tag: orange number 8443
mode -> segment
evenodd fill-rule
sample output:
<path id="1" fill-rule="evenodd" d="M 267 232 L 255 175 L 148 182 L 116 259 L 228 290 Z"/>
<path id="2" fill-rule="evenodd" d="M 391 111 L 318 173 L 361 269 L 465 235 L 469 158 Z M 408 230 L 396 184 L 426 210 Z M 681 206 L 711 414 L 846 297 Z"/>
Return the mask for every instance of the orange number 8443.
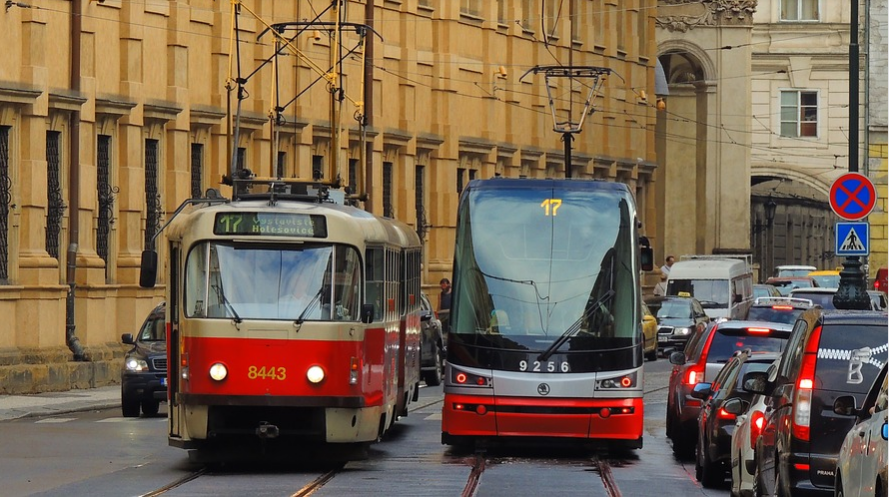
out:
<path id="1" fill-rule="evenodd" d="M 282 367 L 264 367 L 250 366 L 247 373 L 248 379 L 255 380 L 255 379 L 284 380 L 286 379 L 286 368 Z"/>

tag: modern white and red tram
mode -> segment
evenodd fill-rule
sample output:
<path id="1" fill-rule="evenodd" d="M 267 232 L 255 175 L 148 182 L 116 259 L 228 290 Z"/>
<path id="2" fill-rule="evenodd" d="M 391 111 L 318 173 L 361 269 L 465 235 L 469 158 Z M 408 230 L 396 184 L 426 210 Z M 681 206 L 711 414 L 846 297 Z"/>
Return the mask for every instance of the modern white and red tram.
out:
<path id="1" fill-rule="evenodd" d="M 246 181 L 234 191 L 244 190 L 231 201 L 218 198 L 186 201 L 164 229 L 167 242 L 164 247 L 168 337 L 169 445 L 221 453 L 222 449 L 250 447 L 296 449 L 326 445 L 362 447 L 379 439 L 418 396 L 420 376 L 420 241 L 414 230 L 400 221 L 378 217 L 357 208 L 330 202 L 327 188 L 295 183 Z M 151 287 L 157 278 L 157 252 L 144 252 L 141 285 Z"/>
<path id="2" fill-rule="evenodd" d="M 579 441 L 582 445 L 641 448 L 643 431 L 643 343 L 640 310 L 640 269 L 651 269 L 652 250 L 638 236 L 634 198 L 625 184 L 600 181 L 515 179 L 472 180 L 462 194 L 458 211 L 450 330 L 448 342 L 441 443 L 467 446 L 508 441 Z"/>

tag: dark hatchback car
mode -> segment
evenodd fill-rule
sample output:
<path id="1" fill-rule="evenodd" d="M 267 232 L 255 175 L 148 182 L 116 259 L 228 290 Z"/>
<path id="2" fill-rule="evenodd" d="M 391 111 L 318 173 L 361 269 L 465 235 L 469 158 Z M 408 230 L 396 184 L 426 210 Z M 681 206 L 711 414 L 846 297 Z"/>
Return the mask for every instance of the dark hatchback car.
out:
<path id="1" fill-rule="evenodd" d="M 799 288 L 809 288 L 818 287 L 818 285 L 814 278 L 806 276 L 797 276 L 793 277 L 773 277 L 768 279 L 765 283 L 774 286 L 782 296 L 788 296 L 792 290 Z"/>
<path id="2" fill-rule="evenodd" d="M 745 373 L 756 371 L 765 372 L 779 355 L 778 353 L 756 352 L 745 350 L 734 354 L 711 383 L 698 383 L 694 388 L 691 396 L 705 400 L 698 418 L 698 442 L 695 453 L 695 470 L 696 478 L 704 487 L 713 488 L 724 482 L 730 468 L 731 456 L 731 443 L 738 415 L 745 413 L 749 407 L 754 394 L 745 390 L 742 383 Z"/>
<path id="3" fill-rule="evenodd" d="M 861 404 L 887 358 L 887 312 L 826 310 L 817 307 L 803 313 L 795 325 L 777 370 L 766 373 L 749 373 L 744 379 L 747 390 L 765 395 L 764 425 L 755 449 L 755 484 L 763 495 L 833 495 L 835 471 L 839 450 L 846 434 L 855 422 L 854 416 L 845 416 L 834 413 L 834 402 L 840 396 L 853 396 L 857 406 Z"/>
<path id="4" fill-rule="evenodd" d="M 443 360 L 445 356 L 445 338 L 442 331 L 442 325 L 439 319 L 437 318 L 430 302 L 425 294 L 421 294 L 421 366 L 422 376 L 427 385 L 436 386 L 441 383 L 443 371 Z"/>
<path id="5" fill-rule="evenodd" d="M 712 323 L 701 332 L 693 335 L 683 352 L 673 352 L 669 359 L 673 366 L 669 382 L 666 415 L 666 432 L 672 443 L 674 453 L 681 457 L 689 457 L 693 455 L 697 440 L 697 420 L 702 404 L 702 400 L 691 395 L 695 385 L 714 378 L 736 351 L 748 349 L 757 352 L 780 352 L 790 334 L 791 326 L 786 324 L 749 321 L 734 321 L 730 320 Z"/>
<path id="6" fill-rule="evenodd" d="M 668 296 L 648 298 L 646 304 L 657 320 L 657 326 L 658 354 L 666 354 L 675 350 L 683 350 L 690 337 L 694 334 L 703 330 L 710 321 L 699 301 L 692 297 Z"/>
<path id="7" fill-rule="evenodd" d="M 148 315 L 139 332 L 135 337 L 130 333 L 121 334 L 122 343 L 134 346 L 126 355 L 121 371 L 121 399 L 122 413 L 124 417 L 138 417 L 141 411 L 147 415 L 157 415 L 161 401 L 167 400 L 167 362 L 165 304 L 161 303 Z"/>
<path id="8" fill-rule="evenodd" d="M 775 322 L 783 323 L 792 325 L 801 314 L 813 306 L 813 302 L 808 299 L 785 297 L 762 297 L 756 299 L 748 312 L 748 320 Z"/>

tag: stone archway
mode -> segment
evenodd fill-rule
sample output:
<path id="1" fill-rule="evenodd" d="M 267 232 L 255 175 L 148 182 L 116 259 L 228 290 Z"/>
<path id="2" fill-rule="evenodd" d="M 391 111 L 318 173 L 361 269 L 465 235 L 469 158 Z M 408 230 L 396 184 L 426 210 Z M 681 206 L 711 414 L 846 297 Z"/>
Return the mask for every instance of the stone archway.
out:
<path id="1" fill-rule="evenodd" d="M 750 240 L 755 266 L 759 267 L 760 282 L 774 274 L 774 267 L 783 264 L 803 264 L 816 266 L 820 269 L 831 269 L 841 265 L 840 259 L 835 256 L 835 217 L 827 201 L 828 185 L 818 182 L 811 177 L 801 176 L 788 171 L 767 171 L 757 170 L 751 178 L 750 219 Z M 766 206 L 769 202 L 773 204 L 774 219 L 768 221 Z"/>

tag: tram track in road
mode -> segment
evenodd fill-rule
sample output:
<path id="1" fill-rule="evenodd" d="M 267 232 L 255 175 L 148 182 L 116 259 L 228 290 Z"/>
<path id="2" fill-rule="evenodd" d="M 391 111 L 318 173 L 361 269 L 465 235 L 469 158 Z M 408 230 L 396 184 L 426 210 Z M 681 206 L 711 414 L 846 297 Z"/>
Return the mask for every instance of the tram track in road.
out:
<path id="1" fill-rule="evenodd" d="M 206 467 L 203 467 L 170 483 L 150 492 L 141 495 L 140 497 L 153 497 L 161 495 L 198 478 L 208 471 Z"/>

